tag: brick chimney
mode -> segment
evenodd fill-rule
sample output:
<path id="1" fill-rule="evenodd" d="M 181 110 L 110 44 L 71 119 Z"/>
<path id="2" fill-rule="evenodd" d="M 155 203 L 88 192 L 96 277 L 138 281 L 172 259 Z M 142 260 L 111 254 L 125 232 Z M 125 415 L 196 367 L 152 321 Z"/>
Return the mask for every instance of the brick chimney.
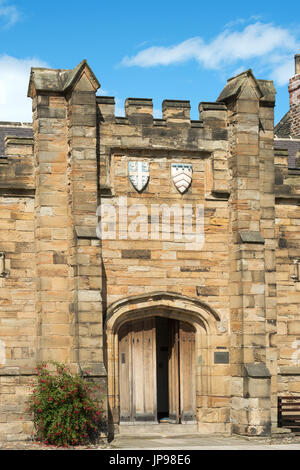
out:
<path id="1" fill-rule="evenodd" d="M 291 137 L 300 137 L 300 54 L 295 54 L 295 75 L 289 80 L 289 84 L 288 91 L 289 89 L 290 112 L 291 134 Z"/>

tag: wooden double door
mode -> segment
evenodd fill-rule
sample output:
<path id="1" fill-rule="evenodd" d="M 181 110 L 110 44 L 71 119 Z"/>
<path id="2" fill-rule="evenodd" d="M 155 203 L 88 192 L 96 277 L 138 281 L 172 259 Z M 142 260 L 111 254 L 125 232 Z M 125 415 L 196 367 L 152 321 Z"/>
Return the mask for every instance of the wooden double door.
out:
<path id="1" fill-rule="evenodd" d="M 193 326 L 185 322 L 162 317 L 152 317 L 128 322 L 119 329 L 119 364 L 120 422 L 149 422 L 167 421 L 173 423 L 189 423 L 195 421 L 196 397 L 195 354 L 195 330 Z"/>

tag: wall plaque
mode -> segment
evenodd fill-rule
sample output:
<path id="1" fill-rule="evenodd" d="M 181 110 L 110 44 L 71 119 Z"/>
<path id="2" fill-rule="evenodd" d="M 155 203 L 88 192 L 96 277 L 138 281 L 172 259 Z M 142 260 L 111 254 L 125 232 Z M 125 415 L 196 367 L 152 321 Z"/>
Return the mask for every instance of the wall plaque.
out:
<path id="1" fill-rule="evenodd" d="M 221 351 L 223 352 L 217 351 L 219 352 L 214 352 L 214 363 L 217 364 L 228 364 L 229 362 L 229 352 L 227 351 Z"/>

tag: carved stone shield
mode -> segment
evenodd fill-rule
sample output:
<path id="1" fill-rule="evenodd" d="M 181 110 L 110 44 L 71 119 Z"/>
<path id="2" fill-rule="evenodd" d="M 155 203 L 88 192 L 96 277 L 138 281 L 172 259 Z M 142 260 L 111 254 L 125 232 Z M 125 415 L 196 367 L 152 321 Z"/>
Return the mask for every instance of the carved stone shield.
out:
<path id="1" fill-rule="evenodd" d="M 149 180 L 149 164 L 148 162 L 140 161 L 130 161 L 132 162 L 128 162 L 128 172 L 129 178 L 132 184 L 137 191 L 140 192 L 145 188 Z"/>
<path id="2" fill-rule="evenodd" d="M 171 167 L 171 172 L 173 181 L 176 187 L 180 193 L 184 193 L 189 187 L 191 185 L 192 179 L 192 164 L 172 164 Z"/>

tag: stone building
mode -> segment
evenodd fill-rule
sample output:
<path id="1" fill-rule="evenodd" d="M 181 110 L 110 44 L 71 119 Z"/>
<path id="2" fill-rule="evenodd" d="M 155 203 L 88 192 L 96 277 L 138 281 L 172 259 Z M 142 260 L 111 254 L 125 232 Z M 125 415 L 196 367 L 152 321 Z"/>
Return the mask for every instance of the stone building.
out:
<path id="1" fill-rule="evenodd" d="M 199 120 L 191 120 L 189 101 L 165 100 L 162 104 L 162 119 L 152 118 L 152 99 L 128 98 L 125 103 L 125 117 L 115 116 L 113 97 L 95 95 L 100 85 L 87 62 L 83 61 L 72 70 L 31 69 L 28 93 L 33 103 L 33 124 L 0 123 L 3 146 L 0 163 L 0 440 L 25 440 L 32 432 L 32 422 L 25 412 L 25 402 L 38 361 L 55 360 L 69 364 L 74 371 L 88 371 L 101 385 L 109 423 L 119 433 L 134 425 L 137 432 L 166 425 L 170 431 L 256 435 L 267 435 L 277 429 L 277 396 L 300 394 L 300 181 L 298 168 L 289 168 L 286 140 L 274 136 L 275 89 L 272 81 L 259 80 L 248 70 L 228 80 L 217 101 L 199 104 Z M 300 73 L 300 55 L 295 55 L 295 75 L 290 81 L 291 105 L 289 115 L 294 140 L 299 139 Z"/>
<path id="2" fill-rule="evenodd" d="M 288 153 L 288 166 L 291 168 L 300 167 L 300 131 L 299 98 L 297 91 L 299 87 L 299 80 L 297 77 L 300 73 L 300 62 L 296 55 L 295 68 L 295 76 L 290 80 L 289 87 L 290 109 L 283 117 L 274 129 L 274 148 L 285 149 Z"/>

